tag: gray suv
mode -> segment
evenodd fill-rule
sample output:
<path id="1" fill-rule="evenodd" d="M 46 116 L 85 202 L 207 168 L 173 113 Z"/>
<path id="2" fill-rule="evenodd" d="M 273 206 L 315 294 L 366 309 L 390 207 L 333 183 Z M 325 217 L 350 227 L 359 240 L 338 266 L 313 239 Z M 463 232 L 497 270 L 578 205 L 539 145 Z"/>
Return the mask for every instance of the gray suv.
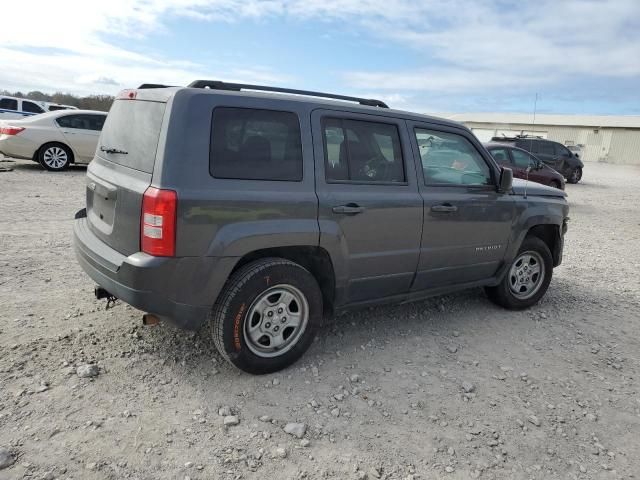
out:
<path id="1" fill-rule="evenodd" d="M 312 92 L 198 80 L 186 88 L 146 85 L 120 93 L 109 112 L 94 159 L 87 170 L 86 208 L 77 212 L 74 227 L 75 252 L 83 269 L 97 283 L 96 296 L 120 299 L 150 314 L 149 318 L 167 320 L 187 329 L 198 329 L 208 322 L 215 345 L 234 366 L 251 373 L 273 372 L 292 364 L 307 350 L 324 318 L 364 305 L 407 302 L 471 287 L 484 287 L 490 299 L 505 308 L 522 309 L 537 303 L 547 290 L 554 268 L 561 262 L 568 207 L 564 191 L 513 178 L 510 169 L 500 168 L 468 129 L 452 121 L 390 109 L 381 101 Z"/>

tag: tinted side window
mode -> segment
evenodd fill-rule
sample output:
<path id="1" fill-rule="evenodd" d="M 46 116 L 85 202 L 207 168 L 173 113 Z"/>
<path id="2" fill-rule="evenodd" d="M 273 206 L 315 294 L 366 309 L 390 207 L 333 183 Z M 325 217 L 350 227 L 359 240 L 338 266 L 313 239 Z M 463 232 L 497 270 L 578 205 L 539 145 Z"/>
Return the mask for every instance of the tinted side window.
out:
<path id="1" fill-rule="evenodd" d="M 489 150 L 491 154 L 498 164 L 505 165 L 511 164 L 510 163 L 509 155 L 507 149 L 503 148 L 497 148 Z"/>
<path id="2" fill-rule="evenodd" d="M 522 149 L 535 154 L 539 152 L 539 145 L 541 142 L 533 140 L 527 140 L 523 139 L 516 142 L 515 146 Z"/>
<path id="3" fill-rule="evenodd" d="M 572 156 L 569 150 L 563 146 L 559 144 L 554 144 L 555 150 L 555 155 L 568 157 Z"/>
<path id="4" fill-rule="evenodd" d="M 35 113 L 44 113 L 44 110 L 38 105 L 32 102 L 27 101 L 23 100 L 22 103 L 22 111 L 26 112 Z"/>
<path id="5" fill-rule="evenodd" d="M 106 116 L 102 115 L 91 115 L 87 115 L 83 115 L 85 116 L 88 122 L 89 129 L 96 131 L 101 131 L 105 122 Z"/>
<path id="6" fill-rule="evenodd" d="M 426 185 L 448 184 L 461 185 L 488 185 L 492 184 L 490 168 L 476 149 L 466 138 L 457 134 L 421 129 L 416 129 L 415 133 L 420 153 Z"/>
<path id="7" fill-rule="evenodd" d="M 106 117 L 101 115 L 78 114 L 76 115 L 66 115 L 55 120 L 61 128 L 68 128 L 101 131 Z"/>
<path id="8" fill-rule="evenodd" d="M 13 99 L 5 98 L 0 98 L 0 109 L 3 109 L 16 111 L 18 108 L 18 104 L 17 100 Z"/>
<path id="9" fill-rule="evenodd" d="M 71 126 L 73 119 L 76 115 L 66 115 L 68 116 L 57 118 L 56 117 L 56 122 L 60 127 L 65 128 L 74 128 Z"/>
<path id="10" fill-rule="evenodd" d="M 217 178 L 257 180 L 300 181 L 303 175 L 303 164 L 300 125 L 297 115 L 290 112 L 241 108 L 231 108 L 221 107 L 213 110 L 212 139 L 210 154 L 210 173 Z"/>
<path id="11" fill-rule="evenodd" d="M 326 118 L 322 123 L 325 157 L 326 181 L 347 181 L 373 183 L 405 183 L 404 167 L 399 133 L 396 125 L 374 122 L 344 119 Z"/>
<path id="12" fill-rule="evenodd" d="M 555 155 L 555 152 L 553 143 L 549 142 L 539 142 L 539 148 L 538 153 L 545 155 L 551 155 L 551 156 Z"/>
<path id="13" fill-rule="evenodd" d="M 526 168 L 530 165 L 535 165 L 536 162 L 535 159 L 528 154 L 522 151 L 518 150 L 512 150 L 511 152 L 513 159 L 514 163 L 517 167 Z"/>

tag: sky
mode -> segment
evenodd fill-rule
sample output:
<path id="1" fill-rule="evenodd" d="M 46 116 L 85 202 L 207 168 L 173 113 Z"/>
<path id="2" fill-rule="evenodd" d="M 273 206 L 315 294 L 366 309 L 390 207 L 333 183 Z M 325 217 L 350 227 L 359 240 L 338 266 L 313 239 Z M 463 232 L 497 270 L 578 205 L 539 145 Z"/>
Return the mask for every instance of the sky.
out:
<path id="1" fill-rule="evenodd" d="M 111 94 L 146 82 L 185 85 L 196 79 L 211 79 L 332 92 L 384 100 L 394 108 L 423 112 L 532 112 L 537 93 L 537 112 L 579 114 L 640 114 L 640 0 L 301 0 L 21 0 L 9 19 L 5 18 L 0 29 L 0 89 L 88 94 Z"/>

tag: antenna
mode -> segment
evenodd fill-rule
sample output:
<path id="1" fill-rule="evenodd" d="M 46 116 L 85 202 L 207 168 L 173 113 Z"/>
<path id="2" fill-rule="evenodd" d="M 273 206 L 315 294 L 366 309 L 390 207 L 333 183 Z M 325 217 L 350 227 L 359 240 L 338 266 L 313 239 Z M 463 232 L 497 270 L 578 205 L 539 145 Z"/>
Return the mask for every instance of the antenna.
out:
<path id="1" fill-rule="evenodd" d="M 538 93 L 536 91 L 534 103 L 533 117 L 531 129 L 531 133 L 535 134 L 535 120 L 536 116 L 537 108 Z M 527 189 L 529 178 L 529 174 L 531 170 L 531 165 L 529 164 L 526 170 L 525 186 L 524 191 L 524 198 L 527 199 Z M 531 135 L 530 143 L 530 147 L 529 151 L 531 152 L 533 143 L 533 139 L 535 135 Z"/>

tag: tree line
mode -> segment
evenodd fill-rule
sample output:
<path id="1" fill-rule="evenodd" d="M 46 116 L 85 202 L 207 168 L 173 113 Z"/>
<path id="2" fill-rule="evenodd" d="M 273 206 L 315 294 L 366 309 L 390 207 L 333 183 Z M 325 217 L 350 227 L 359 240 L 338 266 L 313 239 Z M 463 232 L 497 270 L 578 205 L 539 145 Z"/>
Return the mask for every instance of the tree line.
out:
<path id="1" fill-rule="evenodd" d="M 0 95 L 10 96 L 29 99 L 37 101 L 42 101 L 74 106 L 80 109 L 103 111 L 108 111 L 115 97 L 108 95 L 100 95 L 78 96 L 68 93 L 57 92 L 53 94 L 47 94 L 40 91 L 31 91 L 25 94 L 19 91 L 14 92 L 10 92 L 6 90 L 0 90 Z"/>

